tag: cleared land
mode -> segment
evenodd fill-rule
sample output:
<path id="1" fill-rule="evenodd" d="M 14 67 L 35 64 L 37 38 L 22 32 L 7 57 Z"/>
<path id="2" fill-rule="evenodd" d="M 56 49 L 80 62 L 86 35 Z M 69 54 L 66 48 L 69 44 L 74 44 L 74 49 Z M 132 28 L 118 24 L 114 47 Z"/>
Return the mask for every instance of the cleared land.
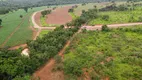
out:
<path id="1" fill-rule="evenodd" d="M 133 26 L 132 28 L 118 29 L 111 30 L 107 32 L 97 31 L 91 31 L 83 33 L 81 33 L 75 37 L 70 46 L 66 51 L 65 55 L 64 56 L 64 71 L 67 76 L 67 79 L 65 80 L 77 80 L 77 79 L 81 80 L 85 79 L 83 80 L 116 80 L 114 79 L 121 80 L 130 80 L 130 79 L 134 80 L 138 80 L 142 79 L 142 64 L 141 66 L 142 61 L 141 57 L 142 57 L 141 53 L 142 51 L 142 43 L 141 45 L 142 37 L 142 26 Z"/>
<path id="2" fill-rule="evenodd" d="M 59 25 L 66 24 L 66 23 L 71 21 L 72 19 L 73 18 L 69 15 L 68 11 L 71 7 L 72 6 L 68 6 L 64 7 L 55 9 L 56 10 L 51 13 L 52 14 L 47 15 L 47 16 L 46 20 L 47 24 L 55 24 Z"/>
<path id="3" fill-rule="evenodd" d="M 30 14 L 31 16 L 32 12 L 36 11 L 47 8 L 45 7 L 36 7 L 38 8 L 29 9 L 27 14 L 24 10 L 21 9 L 17 11 L 11 12 L 7 14 L 3 15 L 0 15 L 0 18 L 3 20 L 2 25 L 4 27 L 0 28 L 0 43 L 1 47 L 9 46 L 13 46 L 25 43 L 27 39 L 28 40 L 32 39 L 32 29 L 31 31 L 30 26 L 31 24 L 29 22 L 30 18 Z M 20 18 L 20 15 L 24 16 L 22 17 L 24 18 Z"/>

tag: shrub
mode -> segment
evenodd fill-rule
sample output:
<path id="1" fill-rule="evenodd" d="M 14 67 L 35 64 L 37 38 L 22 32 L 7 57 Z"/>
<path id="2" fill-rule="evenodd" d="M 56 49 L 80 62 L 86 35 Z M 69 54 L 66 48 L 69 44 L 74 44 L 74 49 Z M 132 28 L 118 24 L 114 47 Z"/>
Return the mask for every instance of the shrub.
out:
<path id="1" fill-rule="evenodd" d="M 108 29 L 107 25 L 103 25 L 102 27 L 102 31 L 109 31 L 109 27 Z"/>
<path id="2" fill-rule="evenodd" d="M 102 18 L 103 20 L 108 21 L 109 19 L 109 15 L 103 15 Z"/>
<path id="3" fill-rule="evenodd" d="M 139 22 L 142 22 L 142 16 L 139 17 Z"/>

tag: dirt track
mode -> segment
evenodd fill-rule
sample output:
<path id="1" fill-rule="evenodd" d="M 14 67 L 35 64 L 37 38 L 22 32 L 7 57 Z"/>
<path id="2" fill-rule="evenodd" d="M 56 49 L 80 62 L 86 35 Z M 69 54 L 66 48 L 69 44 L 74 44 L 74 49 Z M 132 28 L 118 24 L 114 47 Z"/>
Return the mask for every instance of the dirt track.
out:
<path id="1" fill-rule="evenodd" d="M 110 28 L 114 28 L 125 27 L 138 25 L 142 25 L 142 23 L 140 22 L 136 23 L 130 23 L 120 24 L 116 24 L 106 25 Z M 82 30 L 84 28 L 88 30 L 101 30 L 102 26 L 103 25 L 97 25 L 93 26 L 82 26 Z"/>

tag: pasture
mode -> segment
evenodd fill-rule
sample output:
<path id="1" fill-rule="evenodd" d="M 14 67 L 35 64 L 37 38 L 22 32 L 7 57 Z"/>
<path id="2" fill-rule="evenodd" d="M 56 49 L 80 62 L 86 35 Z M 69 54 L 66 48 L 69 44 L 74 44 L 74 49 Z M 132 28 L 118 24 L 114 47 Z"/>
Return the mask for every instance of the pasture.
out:
<path id="1" fill-rule="evenodd" d="M 87 3 L 86 5 L 78 4 L 78 7 L 74 9 L 74 13 L 78 16 L 80 16 L 82 14 L 82 10 L 88 11 L 88 9 L 93 9 L 95 5 L 97 8 L 101 8 L 106 7 L 104 6 L 111 4 L 107 2 L 103 2 L 105 3 Z"/>
<path id="2" fill-rule="evenodd" d="M 141 55 L 142 49 L 142 42 L 141 44 L 142 38 L 142 26 L 133 26 L 133 28 L 123 28 L 115 29 L 107 31 L 90 31 L 78 34 L 73 40 L 71 43 L 71 44 L 67 49 L 64 56 L 64 60 L 63 65 L 64 63 L 64 71 L 66 76 L 67 74 L 66 80 L 78 80 L 78 79 L 82 80 L 86 79 L 87 80 L 107 80 L 105 79 L 112 80 L 131 80 L 129 79 L 136 80 L 141 80 L 142 78 L 142 53 Z"/>
<path id="3" fill-rule="evenodd" d="M 30 40 L 32 35 L 32 30 L 30 28 L 30 24 L 32 23 L 29 23 L 30 17 L 31 14 L 35 11 L 37 11 L 47 8 L 46 6 L 42 7 L 38 7 L 30 9 L 29 8 L 27 13 L 22 9 L 16 10 L 18 11 L 9 12 L 9 13 L 4 15 L 0 15 L 0 19 L 1 18 L 3 22 L 2 23 L 2 28 L 0 28 L 0 45 L 1 47 L 10 46 L 14 46 L 20 44 L 22 44 L 26 42 L 26 40 Z M 24 16 L 22 17 L 24 18 L 20 18 L 20 15 Z"/>
<path id="4" fill-rule="evenodd" d="M 42 37 L 50 32 L 49 30 L 42 30 L 40 33 L 39 37 L 42 38 Z"/>
<path id="5" fill-rule="evenodd" d="M 89 25 L 102 24 L 111 24 L 126 23 L 134 22 L 138 22 L 142 21 L 138 19 L 141 17 L 142 17 L 141 12 L 142 14 L 142 7 L 136 7 L 135 10 L 129 11 L 131 10 L 125 11 L 112 11 L 98 12 L 98 13 L 100 17 L 97 18 L 90 21 L 89 24 Z M 109 19 L 107 20 L 102 19 L 103 14 L 104 15 L 108 15 L 109 17 Z"/>

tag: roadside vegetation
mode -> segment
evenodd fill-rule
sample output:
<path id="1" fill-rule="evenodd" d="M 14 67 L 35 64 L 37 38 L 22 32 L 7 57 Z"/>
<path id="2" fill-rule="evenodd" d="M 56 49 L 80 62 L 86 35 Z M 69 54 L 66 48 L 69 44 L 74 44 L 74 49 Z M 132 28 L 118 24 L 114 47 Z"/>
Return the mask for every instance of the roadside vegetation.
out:
<path id="1" fill-rule="evenodd" d="M 76 80 L 79 78 L 84 79 L 88 77 L 89 76 L 91 80 L 99 80 L 103 79 L 116 80 L 128 80 L 132 79 L 137 80 L 141 80 L 142 78 L 142 58 L 141 60 L 142 54 L 141 56 L 142 48 L 142 43 L 141 45 L 142 37 L 142 26 L 133 26 L 133 28 L 123 28 L 113 29 L 111 30 L 104 26 L 102 31 L 89 31 L 81 33 L 76 36 L 71 43 L 71 44 L 66 51 L 64 57 L 64 71 L 66 75 L 67 75 L 66 80 Z"/>

